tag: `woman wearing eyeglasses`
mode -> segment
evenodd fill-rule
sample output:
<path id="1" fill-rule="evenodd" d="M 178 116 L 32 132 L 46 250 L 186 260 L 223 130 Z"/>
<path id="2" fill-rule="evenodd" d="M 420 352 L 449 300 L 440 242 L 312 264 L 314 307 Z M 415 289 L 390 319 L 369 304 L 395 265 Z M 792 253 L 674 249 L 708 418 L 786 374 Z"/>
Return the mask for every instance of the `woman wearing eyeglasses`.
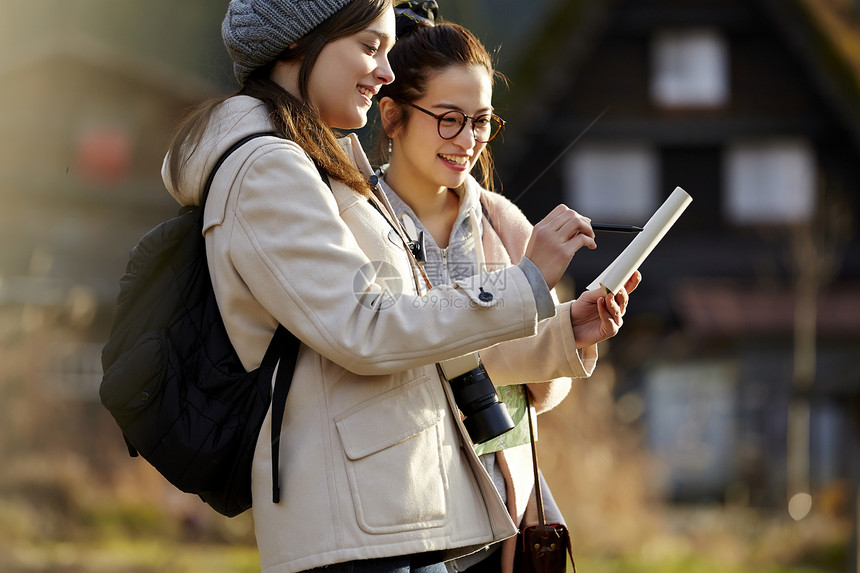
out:
<path id="1" fill-rule="evenodd" d="M 493 81 L 497 75 L 488 52 L 472 34 L 458 25 L 437 22 L 436 2 L 404 2 L 396 5 L 398 40 L 388 57 L 396 80 L 380 89 L 379 99 L 383 136 L 378 147 L 388 162 L 380 171 L 382 187 L 409 236 L 418 244 L 423 237 L 424 271 L 432 285 L 447 284 L 521 260 L 532 227 L 520 210 L 505 198 L 490 191 L 492 164 L 487 144 L 503 130 L 505 122 L 492 112 Z M 505 502 L 516 525 L 530 525 L 523 519 L 529 499 L 534 499 L 534 481 L 523 387 L 527 388 L 538 413 L 553 408 L 568 394 L 572 377 L 588 377 L 597 361 L 596 343 L 617 334 L 630 293 L 641 279 L 637 271 L 617 296 L 604 296 L 598 291 L 586 292 L 575 302 L 557 305 L 556 317 L 541 323 L 534 337 L 502 343 L 480 353 L 482 361 L 516 424 L 512 431 L 474 448 Z M 512 571 L 515 537 L 448 564 L 449 571 Z M 561 522 L 561 514 L 547 515 L 549 521 Z M 479 181 L 470 174 L 478 165 Z M 555 505 L 546 498 L 547 511 Z"/>

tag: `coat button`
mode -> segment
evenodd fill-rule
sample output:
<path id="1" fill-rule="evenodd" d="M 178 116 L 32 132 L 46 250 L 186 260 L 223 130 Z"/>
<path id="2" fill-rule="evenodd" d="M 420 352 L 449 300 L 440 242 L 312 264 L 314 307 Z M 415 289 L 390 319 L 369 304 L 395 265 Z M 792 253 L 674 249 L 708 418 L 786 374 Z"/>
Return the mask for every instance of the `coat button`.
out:
<path id="1" fill-rule="evenodd" d="M 492 293 L 483 291 L 483 288 L 480 288 L 480 293 L 478 296 L 479 300 L 483 302 L 488 302 L 492 301 L 494 297 Z"/>

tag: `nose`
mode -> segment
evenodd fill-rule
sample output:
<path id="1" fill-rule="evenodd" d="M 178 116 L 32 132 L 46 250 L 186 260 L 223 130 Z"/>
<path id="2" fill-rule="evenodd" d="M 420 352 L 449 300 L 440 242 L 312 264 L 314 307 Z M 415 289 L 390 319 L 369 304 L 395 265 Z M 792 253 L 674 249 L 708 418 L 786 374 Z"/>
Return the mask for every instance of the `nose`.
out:
<path id="1" fill-rule="evenodd" d="M 395 77 L 394 73 L 388 61 L 387 57 L 384 56 L 379 64 L 377 68 L 376 74 L 376 78 L 380 81 L 385 85 L 392 83 L 394 81 Z"/>
<path id="2" fill-rule="evenodd" d="M 478 143 L 474 132 L 474 126 L 471 121 L 467 118 L 460 133 L 454 138 L 455 143 L 456 143 L 465 149 L 470 149 L 475 147 Z"/>

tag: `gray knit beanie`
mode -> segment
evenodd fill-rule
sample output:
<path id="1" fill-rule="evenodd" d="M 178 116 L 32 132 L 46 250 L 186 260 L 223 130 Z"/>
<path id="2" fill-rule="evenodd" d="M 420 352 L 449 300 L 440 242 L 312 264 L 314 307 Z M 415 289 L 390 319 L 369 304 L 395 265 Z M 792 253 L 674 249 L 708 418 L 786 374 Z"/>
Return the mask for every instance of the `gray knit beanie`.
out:
<path id="1" fill-rule="evenodd" d="M 312 30 L 337 11 L 348 4 L 351 0 L 231 0 L 222 24 L 222 37 L 228 52 L 233 61 L 234 73 L 241 85 L 253 71 L 272 62 L 292 44 Z"/>

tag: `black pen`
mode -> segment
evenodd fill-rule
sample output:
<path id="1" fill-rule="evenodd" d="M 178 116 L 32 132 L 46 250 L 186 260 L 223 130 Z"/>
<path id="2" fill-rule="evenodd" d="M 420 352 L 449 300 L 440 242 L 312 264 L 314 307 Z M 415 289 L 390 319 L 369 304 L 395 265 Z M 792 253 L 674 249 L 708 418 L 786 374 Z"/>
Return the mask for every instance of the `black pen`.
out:
<path id="1" fill-rule="evenodd" d="M 594 231 L 600 231 L 624 233 L 638 233 L 644 230 L 642 227 L 628 225 L 608 224 L 592 223 L 591 226 Z"/>

